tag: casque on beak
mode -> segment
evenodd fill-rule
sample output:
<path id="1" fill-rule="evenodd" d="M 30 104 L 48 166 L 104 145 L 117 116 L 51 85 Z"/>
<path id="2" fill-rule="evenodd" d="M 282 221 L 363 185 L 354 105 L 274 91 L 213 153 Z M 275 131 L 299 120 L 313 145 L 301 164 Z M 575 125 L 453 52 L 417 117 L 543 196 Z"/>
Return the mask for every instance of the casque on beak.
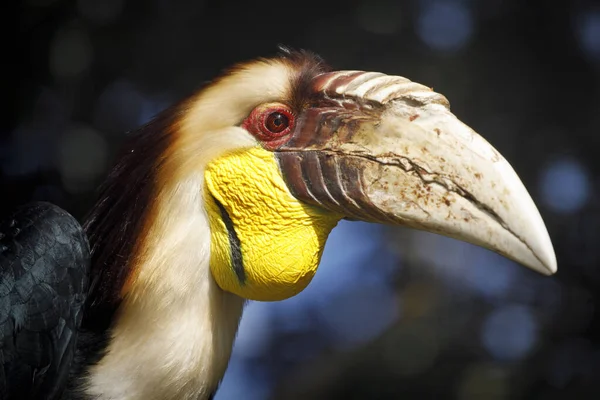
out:
<path id="1" fill-rule="evenodd" d="M 556 272 L 556 259 L 548 233 L 539 213 L 526 189 L 509 163 L 485 140 L 453 115 L 445 97 L 424 86 L 400 77 L 357 71 L 343 71 L 322 74 L 314 82 L 315 101 L 298 120 L 291 139 L 275 150 L 283 175 L 292 194 L 298 199 L 340 213 L 351 219 L 402 225 L 441 234 L 488 248 L 546 275 Z"/>

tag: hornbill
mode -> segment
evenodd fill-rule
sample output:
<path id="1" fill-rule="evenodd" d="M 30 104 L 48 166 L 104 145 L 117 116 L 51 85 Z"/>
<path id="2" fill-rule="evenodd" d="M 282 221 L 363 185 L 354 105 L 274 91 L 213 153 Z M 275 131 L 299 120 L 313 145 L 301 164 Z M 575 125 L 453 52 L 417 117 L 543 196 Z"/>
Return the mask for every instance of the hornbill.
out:
<path id="1" fill-rule="evenodd" d="M 441 234 L 483 246 L 544 274 L 556 272 L 556 260 L 547 230 L 531 198 L 509 163 L 490 144 L 450 113 L 447 99 L 430 88 L 401 77 L 361 71 L 330 71 L 318 57 L 306 52 L 285 52 L 276 58 L 255 60 L 232 68 L 199 92 L 162 113 L 130 137 L 123 152 L 101 188 L 98 200 L 81 227 L 67 212 L 43 202 L 19 209 L 2 227 L 0 303 L 1 394 L 7 398 L 156 399 L 206 399 L 213 395 L 226 369 L 245 300 L 273 301 L 288 298 L 302 291 L 315 275 L 328 234 L 342 218 L 406 226 Z"/>

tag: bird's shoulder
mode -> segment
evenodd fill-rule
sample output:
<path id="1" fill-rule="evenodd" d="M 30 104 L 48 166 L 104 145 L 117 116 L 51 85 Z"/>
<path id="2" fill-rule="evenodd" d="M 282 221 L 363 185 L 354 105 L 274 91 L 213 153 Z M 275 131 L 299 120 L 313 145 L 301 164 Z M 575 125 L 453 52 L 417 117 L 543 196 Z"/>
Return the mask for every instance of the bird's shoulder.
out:
<path id="1" fill-rule="evenodd" d="M 78 328 L 80 324 L 87 290 L 90 264 L 89 244 L 82 228 L 76 219 L 63 209 L 48 203 L 32 203 L 17 209 L 0 223 L 0 398 L 53 398 L 59 394 L 67 380 L 69 367 L 74 354 Z"/>

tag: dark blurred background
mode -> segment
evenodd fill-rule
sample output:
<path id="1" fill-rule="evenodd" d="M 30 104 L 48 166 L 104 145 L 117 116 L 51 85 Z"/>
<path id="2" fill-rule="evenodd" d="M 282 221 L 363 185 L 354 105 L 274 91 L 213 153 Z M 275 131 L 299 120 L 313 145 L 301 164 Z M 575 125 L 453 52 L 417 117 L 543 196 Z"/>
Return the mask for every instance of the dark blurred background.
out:
<path id="1" fill-rule="evenodd" d="M 599 194 L 600 90 L 600 3 L 583 0 L 461 0 L 257 1 L 235 2 L 166 0 L 31 0 L 3 4 L 4 18 L 2 93 L 4 98 L 0 134 L 1 196 L 5 211 L 13 205 L 34 199 L 53 201 L 82 219 L 127 132 L 142 124 L 163 108 L 196 90 L 230 64 L 255 57 L 274 55 L 278 44 L 315 51 L 337 69 L 365 69 L 400 75 L 433 87 L 450 99 L 454 113 L 497 147 L 518 171 L 539 207 L 549 229 L 558 258 L 559 273 L 551 278 L 540 276 L 487 251 L 435 235 L 344 221 L 331 235 L 320 270 L 306 292 L 281 303 L 250 303 L 243 318 L 232 361 L 216 399 L 554 399 L 591 399 L 600 397 L 600 209 Z"/>

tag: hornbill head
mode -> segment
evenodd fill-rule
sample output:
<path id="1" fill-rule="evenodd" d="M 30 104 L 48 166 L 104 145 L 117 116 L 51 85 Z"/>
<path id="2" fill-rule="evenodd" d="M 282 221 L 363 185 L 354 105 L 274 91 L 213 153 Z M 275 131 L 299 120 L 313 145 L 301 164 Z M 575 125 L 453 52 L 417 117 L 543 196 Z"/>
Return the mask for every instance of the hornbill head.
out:
<path id="1" fill-rule="evenodd" d="M 102 294 L 118 288 L 117 298 L 135 288 L 167 282 L 165 293 L 175 288 L 193 288 L 200 278 L 197 261 L 207 255 L 213 278 L 221 289 L 252 300 L 281 300 L 302 291 L 315 274 L 328 234 L 341 218 L 407 226 L 433 232 L 486 247 L 546 275 L 556 271 L 555 255 L 546 228 L 532 200 L 513 168 L 490 144 L 450 113 L 448 100 L 430 88 L 401 77 L 361 71 L 329 71 L 318 58 L 306 53 L 288 53 L 279 58 L 258 60 L 235 67 L 194 96 L 169 111 L 143 129 L 125 155 L 125 161 L 113 171 L 114 180 L 123 179 L 118 190 L 130 190 L 130 197 L 109 196 L 99 202 L 100 212 L 87 224 L 92 243 L 99 237 L 111 246 L 94 245 L 103 265 L 111 264 L 106 257 L 128 257 L 129 270 L 120 267 L 111 272 L 119 284 L 112 283 Z M 102 225 L 103 221 L 113 221 L 125 217 L 124 226 L 136 226 L 141 240 L 126 239 L 132 235 Z M 182 258 L 183 249 L 198 249 L 194 257 Z M 144 264 L 160 265 L 144 269 Z"/>
<path id="2" fill-rule="evenodd" d="M 361 71 L 324 72 L 313 59 L 299 56 L 247 64 L 209 90 L 221 90 L 227 94 L 228 108 L 237 112 L 230 120 L 231 141 L 242 144 L 211 160 L 205 170 L 205 197 L 212 233 L 211 270 L 221 289 L 255 300 L 279 300 L 296 294 L 309 283 L 315 272 L 328 234 L 341 218 L 407 226 L 449 236 L 488 248 L 542 273 L 550 274 L 556 271 L 556 260 L 546 228 L 531 198 L 509 163 L 486 141 L 452 114 L 446 98 L 427 87 L 401 77 Z"/>

